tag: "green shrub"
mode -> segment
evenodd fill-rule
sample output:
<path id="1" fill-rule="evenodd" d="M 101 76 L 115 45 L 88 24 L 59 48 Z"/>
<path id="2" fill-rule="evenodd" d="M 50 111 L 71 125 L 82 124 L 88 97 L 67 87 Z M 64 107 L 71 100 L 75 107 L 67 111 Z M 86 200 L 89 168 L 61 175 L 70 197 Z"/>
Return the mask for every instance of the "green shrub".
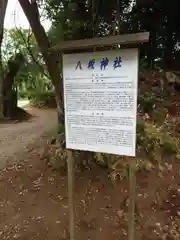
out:
<path id="1" fill-rule="evenodd" d="M 146 153 L 147 157 L 154 157 L 158 160 L 161 155 L 165 154 L 177 154 L 178 150 L 178 146 L 176 138 L 172 137 L 170 131 L 169 133 L 164 125 L 158 126 L 151 122 L 148 123 L 141 119 L 142 120 L 138 120 L 137 129 L 137 144 L 138 154 L 142 155 L 141 154 L 142 152 Z"/>
<path id="2" fill-rule="evenodd" d="M 29 94 L 31 94 L 27 91 L 20 91 L 18 94 L 18 99 L 29 99 Z"/>
<path id="3" fill-rule="evenodd" d="M 55 99 L 55 95 L 54 92 L 48 92 L 32 91 L 34 92 L 29 92 L 28 94 L 28 98 L 33 105 L 40 106 L 50 106 L 55 107 L 56 105 Z"/>
<path id="4" fill-rule="evenodd" d="M 164 155 L 172 156 L 176 156 L 178 153 L 178 144 L 176 138 L 172 137 L 170 133 L 169 133 L 164 125 L 160 126 L 155 125 L 151 122 L 146 122 L 142 117 L 138 117 L 137 122 L 137 162 L 138 168 L 144 169 L 148 170 L 153 168 L 153 164 L 157 163 L 161 160 Z M 112 177 L 116 176 L 120 177 L 124 177 L 127 175 L 128 163 L 128 158 L 126 157 L 116 155 L 101 153 L 94 153 L 91 159 L 91 163 L 94 161 L 103 168 L 107 168 L 111 169 Z M 59 125 L 57 128 L 57 139 L 61 143 L 65 141 L 65 130 L 63 126 Z M 77 151 L 73 151 L 76 158 L 76 162 L 78 165 L 81 161 L 81 154 Z M 89 161 L 86 162 L 89 164 Z M 84 163 L 84 159 L 82 162 Z"/>

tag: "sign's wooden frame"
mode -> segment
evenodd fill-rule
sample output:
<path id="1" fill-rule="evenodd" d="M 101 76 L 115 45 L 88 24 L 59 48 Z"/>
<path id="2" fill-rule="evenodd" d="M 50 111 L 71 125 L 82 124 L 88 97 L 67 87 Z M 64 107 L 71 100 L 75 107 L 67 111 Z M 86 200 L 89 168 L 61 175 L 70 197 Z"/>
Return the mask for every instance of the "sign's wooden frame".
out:
<path id="1" fill-rule="evenodd" d="M 86 39 L 77 40 L 63 41 L 54 46 L 49 50 L 54 51 L 64 51 L 69 50 L 71 51 L 81 49 L 85 49 L 97 47 L 107 46 L 118 45 L 116 44 L 121 45 L 126 44 L 124 45 L 131 44 L 139 44 L 141 43 L 148 42 L 149 38 L 149 32 L 142 32 L 140 33 L 128 34 L 112 36 L 102 37 L 98 37 Z"/>

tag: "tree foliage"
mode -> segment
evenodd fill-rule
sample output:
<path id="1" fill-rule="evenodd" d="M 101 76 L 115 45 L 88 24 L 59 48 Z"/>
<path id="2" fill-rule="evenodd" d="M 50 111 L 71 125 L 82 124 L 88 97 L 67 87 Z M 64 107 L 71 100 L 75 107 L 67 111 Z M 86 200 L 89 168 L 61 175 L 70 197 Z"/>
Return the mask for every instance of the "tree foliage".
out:
<path id="1" fill-rule="evenodd" d="M 25 60 L 24 64 L 21 69 L 18 73 L 15 78 L 15 86 L 18 90 L 20 96 L 25 97 L 31 97 L 33 91 L 38 93 L 45 92 L 52 89 L 52 85 L 46 70 L 44 62 L 38 48 L 34 35 L 30 29 L 20 29 L 14 28 L 16 29 L 5 30 L 3 49 L 3 61 L 5 66 L 7 66 L 9 60 L 14 58 L 17 53 L 21 53 L 24 56 Z"/>
<path id="2" fill-rule="evenodd" d="M 172 69 L 178 69 L 179 65 L 180 55 L 179 47 L 180 43 L 180 32 L 179 13 L 180 3 L 178 0 L 170 1 L 156 0 L 158 1 L 148 0 L 118 0 L 104 1 L 100 0 L 94 1 L 94 8 L 92 5 L 92 0 L 86 1 L 72 0 L 68 1 L 64 0 L 44 0 L 44 7 L 47 12 L 48 18 L 52 21 L 52 26 L 49 33 L 51 40 L 55 43 L 63 39 L 76 39 L 92 37 L 93 33 L 93 28 L 95 28 L 95 34 L 100 36 L 111 35 L 116 32 L 114 26 L 117 25 L 117 20 L 120 19 L 120 34 L 144 31 L 150 31 L 150 39 L 149 43 L 142 46 L 141 49 L 141 56 L 146 59 L 147 63 L 150 67 L 154 67 Z"/>

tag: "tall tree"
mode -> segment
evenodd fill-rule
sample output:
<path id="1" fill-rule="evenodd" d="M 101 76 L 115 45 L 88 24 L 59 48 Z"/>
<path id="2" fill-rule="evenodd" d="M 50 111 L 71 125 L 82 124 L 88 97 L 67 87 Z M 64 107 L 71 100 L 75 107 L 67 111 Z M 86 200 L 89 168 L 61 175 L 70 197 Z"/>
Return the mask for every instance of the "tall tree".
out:
<path id="1" fill-rule="evenodd" d="M 14 90 L 14 84 L 15 78 L 17 74 L 21 68 L 24 63 L 25 59 L 25 58 L 22 53 L 17 53 L 17 54 L 8 60 L 8 64 L 6 71 L 7 72 L 4 78 L 3 87 L 3 95 L 4 99 L 3 103 L 4 107 L 3 110 L 4 116 L 9 118 L 13 118 L 14 114 L 16 114 L 17 106 L 17 91 Z"/>
<path id="2" fill-rule="evenodd" d="M 44 28 L 43 27 L 40 21 L 40 16 L 38 6 L 36 0 L 31 1 L 27 0 L 19 0 L 19 2 L 28 20 L 35 37 L 42 54 L 46 65 L 53 84 L 55 88 L 56 99 L 58 115 L 58 119 L 59 123 L 64 123 L 63 104 L 63 87 L 62 80 L 60 76 L 60 72 L 58 64 L 58 59 L 56 53 L 50 53 L 49 50 L 51 46 L 50 42 Z"/>
<path id="3" fill-rule="evenodd" d="M 5 71 L 3 71 L 2 56 L 2 51 L 1 53 L 2 49 L 1 50 L 2 46 L 3 36 L 4 28 L 4 22 L 5 16 L 8 0 L 1 0 L 0 3 L 0 119 L 3 118 L 3 100 L 4 102 L 3 97 L 3 74 L 4 76 L 3 72 Z"/>

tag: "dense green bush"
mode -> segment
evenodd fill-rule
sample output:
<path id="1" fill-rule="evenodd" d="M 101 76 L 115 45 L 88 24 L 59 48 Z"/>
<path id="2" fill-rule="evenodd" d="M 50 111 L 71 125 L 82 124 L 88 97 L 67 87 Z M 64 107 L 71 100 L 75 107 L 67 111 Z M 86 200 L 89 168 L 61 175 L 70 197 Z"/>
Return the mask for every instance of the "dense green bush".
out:
<path id="1" fill-rule="evenodd" d="M 144 120 L 139 118 L 137 124 L 137 149 L 139 156 L 144 155 L 148 158 L 158 160 L 162 155 L 167 154 L 177 154 L 178 152 L 178 148 L 177 139 L 171 135 L 171 133 L 167 131 L 166 127 L 164 125 L 158 126 L 151 122 L 148 123 Z"/>
<path id="2" fill-rule="evenodd" d="M 21 97 L 19 98 L 29 99 L 31 104 L 41 107 L 43 106 L 56 107 L 55 96 L 54 92 L 53 91 L 41 92 L 43 91 L 34 90 L 32 91 L 21 91 L 19 95 Z"/>
<path id="3" fill-rule="evenodd" d="M 30 102 L 33 104 L 37 105 L 38 106 L 50 106 L 55 107 L 56 105 L 55 99 L 55 95 L 54 92 L 41 92 L 37 91 L 33 92 L 35 91 L 31 92 L 30 96 L 29 97 Z"/>

